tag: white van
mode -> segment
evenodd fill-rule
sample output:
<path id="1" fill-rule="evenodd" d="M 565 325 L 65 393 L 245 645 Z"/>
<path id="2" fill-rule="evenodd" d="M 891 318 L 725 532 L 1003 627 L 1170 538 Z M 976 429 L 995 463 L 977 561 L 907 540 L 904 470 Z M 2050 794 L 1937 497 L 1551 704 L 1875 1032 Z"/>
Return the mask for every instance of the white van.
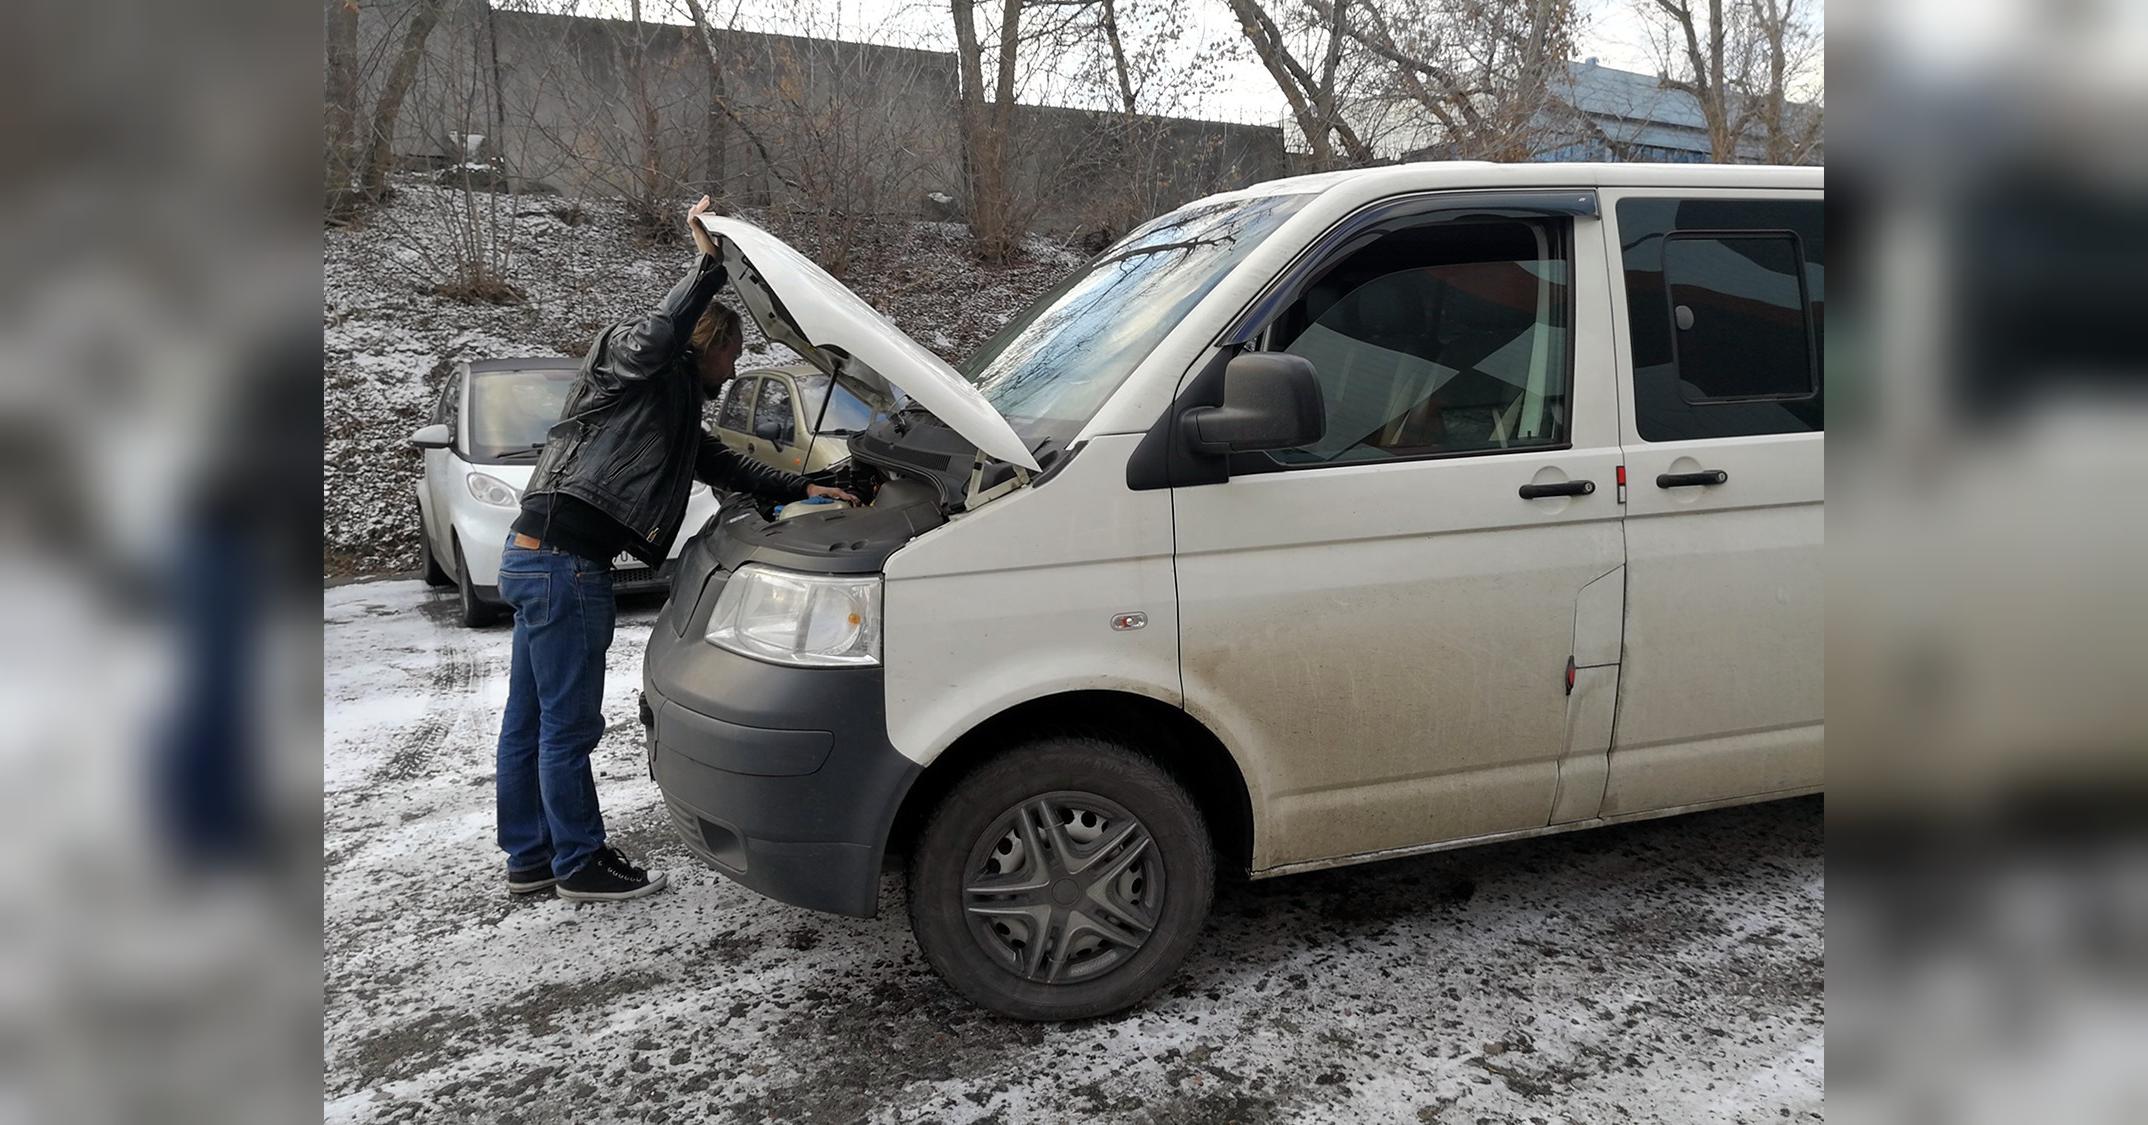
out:
<path id="1" fill-rule="evenodd" d="M 713 218 L 736 289 L 764 329 L 831 374 L 870 370 L 907 397 L 851 440 L 851 478 L 869 504 L 772 522 L 729 507 L 688 548 L 647 654 L 644 703 L 650 765 L 685 841 L 741 885 L 792 904 L 861 916 L 876 911 L 883 856 L 904 855 L 913 932 L 934 968 L 975 1003 L 1025 1019 L 1076 1018 L 1125 1008 L 1162 985 L 1198 940 L 1219 871 L 1259 877 L 1818 791 L 1822 786 L 1823 178 L 1817 168 L 1441 163 L 1291 178 L 1193 202 L 1135 231 L 1016 319 L 958 374 L 766 231 Z"/>

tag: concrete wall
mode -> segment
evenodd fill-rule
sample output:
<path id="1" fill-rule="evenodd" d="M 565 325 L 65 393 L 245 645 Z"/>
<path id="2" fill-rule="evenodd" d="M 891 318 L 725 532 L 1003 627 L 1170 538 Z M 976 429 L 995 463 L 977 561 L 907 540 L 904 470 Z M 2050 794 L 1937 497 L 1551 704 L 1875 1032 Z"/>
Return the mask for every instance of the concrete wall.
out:
<path id="1" fill-rule="evenodd" d="M 1015 118 L 1015 178 L 1040 205 L 1035 224 L 1051 229 L 1120 232 L 1143 220 L 1193 198 L 1289 174 L 1279 128 L 1043 106 L 1018 106 Z"/>
<path id="2" fill-rule="evenodd" d="M 634 26 L 624 21 L 489 10 L 480 0 L 449 0 L 398 128 L 397 152 L 410 164 L 446 162 L 455 151 L 450 136 L 480 133 L 516 180 L 573 194 L 656 195 L 667 205 L 703 189 L 748 206 L 794 206 L 823 213 L 932 214 L 927 195 L 962 196 L 957 104 L 959 69 L 952 53 L 739 32 L 718 33 L 721 72 L 714 77 L 692 29 L 644 24 L 637 76 Z M 1036 204 L 1034 225 L 1059 229 L 1124 226 L 1194 196 L 1284 174 L 1281 134 L 1276 128 L 1019 105 L 1015 130 L 1015 181 Z M 360 50 L 366 117 L 403 34 L 412 0 L 392 0 L 361 11 Z M 655 150 L 644 152 L 637 117 L 644 104 L 657 121 Z"/>

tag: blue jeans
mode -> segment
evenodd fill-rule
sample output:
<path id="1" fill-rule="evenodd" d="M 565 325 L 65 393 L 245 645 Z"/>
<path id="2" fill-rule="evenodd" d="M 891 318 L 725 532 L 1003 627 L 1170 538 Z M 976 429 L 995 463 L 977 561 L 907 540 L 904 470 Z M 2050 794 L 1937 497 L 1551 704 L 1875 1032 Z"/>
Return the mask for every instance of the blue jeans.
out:
<path id="1" fill-rule="evenodd" d="M 570 874 L 605 844 L 606 836 L 589 759 L 605 729 L 602 713 L 606 655 L 614 633 L 615 609 L 610 566 L 551 548 L 525 549 L 508 542 L 499 568 L 499 591 L 514 608 L 510 684 L 497 751 L 498 839 L 514 871 L 548 867 L 560 878 Z"/>

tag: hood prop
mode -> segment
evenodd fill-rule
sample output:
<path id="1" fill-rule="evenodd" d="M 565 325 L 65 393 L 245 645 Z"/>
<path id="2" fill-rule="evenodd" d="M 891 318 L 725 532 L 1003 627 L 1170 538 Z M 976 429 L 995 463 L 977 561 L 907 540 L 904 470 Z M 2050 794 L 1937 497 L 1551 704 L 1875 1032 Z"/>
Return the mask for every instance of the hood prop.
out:
<path id="1" fill-rule="evenodd" d="M 974 511 L 978 506 L 1027 485 L 1030 479 L 1028 471 L 1017 465 L 1008 464 L 1013 475 L 986 489 L 983 484 L 985 465 L 990 458 L 980 449 L 975 456 L 970 473 L 964 501 L 964 511 Z"/>

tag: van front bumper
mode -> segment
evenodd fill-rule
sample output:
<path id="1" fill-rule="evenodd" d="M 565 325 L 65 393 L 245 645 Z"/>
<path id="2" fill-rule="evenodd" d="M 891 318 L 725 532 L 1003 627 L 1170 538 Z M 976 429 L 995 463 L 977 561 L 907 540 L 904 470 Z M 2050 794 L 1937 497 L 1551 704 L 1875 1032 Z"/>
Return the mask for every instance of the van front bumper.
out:
<path id="1" fill-rule="evenodd" d="M 645 668 L 642 711 L 649 765 L 682 840 L 699 859 L 748 889 L 791 905 L 866 918 L 876 914 L 881 866 L 893 818 L 920 768 L 893 748 L 886 735 L 881 668 L 795 668 L 765 663 L 709 645 L 696 631 L 682 637 L 662 618 L 653 630 Z"/>

